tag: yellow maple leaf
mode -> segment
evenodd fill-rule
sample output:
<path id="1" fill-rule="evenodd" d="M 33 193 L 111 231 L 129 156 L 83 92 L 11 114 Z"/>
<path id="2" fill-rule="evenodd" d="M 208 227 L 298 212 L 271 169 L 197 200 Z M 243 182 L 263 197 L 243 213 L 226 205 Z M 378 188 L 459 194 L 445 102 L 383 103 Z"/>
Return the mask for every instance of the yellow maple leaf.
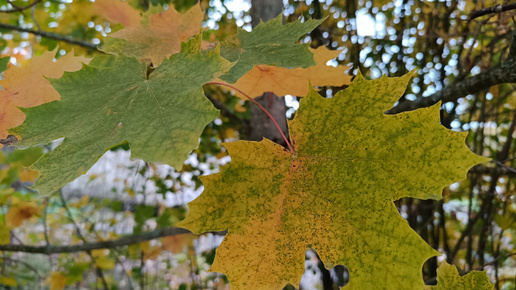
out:
<path id="1" fill-rule="evenodd" d="M 40 105 L 49 102 L 60 99 L 59 93 L 55 90 L 46 78 L 60 78 L 65 71 L 76 71 L 82 68 L 82 63 L 88 63 L 90 59 L 83 57 L 77 57 L 73 55 L 73 51 L 55 62 L 53 61 L 58 48 L 53 51 L 49 51 L 35 57 L 23 67 L 19 68 L 12 65 L 4 72 L 4 78 L 0 83 L 4 90 L 0 90 L 0 139 L 7 138 L 7 129 L 21 125 L 25 119 L 25 115 L 18 107 L 28 108 Z"/>
<path id="2" fill-rule="evenodd" d="M 334 67 L 325 65 L 327 62 L 335 58 L 339 55 L 340 51 L 330 50 L 323 46 L 316 49 L 310 49 L 314 54 L 314 59 L 317 65 L 305 69 L 301 68 L 289 69 L 280 67 L 263 65 L 258 65 L 248 72 L 236 82 L 233 86 L 239 89 L 250 97 L 258 97 L 267 92 L 272 92 L 279 96 L 289 95 L 300 96 L 305 96 L 309 91 L 309 80 L 313 86 L 338 86 L 349 85 L 352 77 L 344 73 L 350 66 L 342 66 Z M 247 100 L 238 90 L 235 94 L 243 99 Z M 219 79 L 218 82 L 224 82 Z"/>
<path id="3" fill-rule="evenodd" d="M 181 42 L 185 41 L 199 33 L 204 14 L 199 5 L 197 5 L 192 8 L 183 14 L 179 13 L 172 7 L 168 10 L 164 12 L 151 15 L 149 23 L 143 23 L 136 25 L 132 25 L 112 34 L 111 36 L 106 38 L 102 50 L 109 52 L 121 52 L 127 56 L 132 56 L 144 61 L 151 62 L 157 67 L 165 58 L 177 53 L 181 50 Z"/>
<path id="4" fill-rule="evenodd" d="M 22 224 L 24 220 L 29 219 L 34 216 L 41 214 L 41 210 L 35 201 L 26 202 L 28 201 L 22 201 L 13 196 L 11 205 L 8 212 L 5 216 L 7 226 L 14 228 L 18 227 Z"/>
<path id="5" fill-rule="evenodd" d="M 329 98 L 323 98 L 313 89 L 301 101 L 295 119 L 289 123 L 290 138 L 294 147 L 294 153 L 267 139 L 260 142 L 242 141 L 224 144 L 232 159 L 231 164 L 222 168 L 220 173 L 202 177 L 204 192 L 189 205 L 189 216 L 177 226 L 186 228 L 197 234 L 209 231 L 229 230 L 218 250 L 211 271 L 223 273 L 229 278 L 231 289 L 282 289 L 288 282 L 297 288 L 304 270 L 306 248 L 311 248 L 317 252 L 327 269 L 339 264 L 347 266 L 350 278 L 344 289 L 423 289 L 422 265 L 427 259 L 438 254 L 408 224 L 397 211 L 394 201 L 403 197 L 430 199 L 441 199 L 442 188 L 465 177 L 469 167 L 489 160 L 474 154 L 465 145 L 466 133 L 450 131 L 439 124 L 439 104 L 432 107 L 395 115 L 384 114 L 405 92 L 411 73 L 399 78 L 382 78 L 369 81 L 359 74 L 348 88 Z"/>
<path id="6" fill-rule="evenodd" d="M 18 174 L 21 182 L 25 182 L 27 181 L 34 182 L 35 180 L 39 175 L 39 171 L 35 170 L 32 170 L 28 168 L 22 167 L 24 168 L 20 168 Z"/>
<path id="7" fill-rule="evenodd" d="M 48 277 L 46 281 L 50 286 L 50 290 L 62 290 L 65 288 L 66 284 L 66 278 L 60 273 L 62 272 L 52 272 L 50 276 L 51 277 Z"/>

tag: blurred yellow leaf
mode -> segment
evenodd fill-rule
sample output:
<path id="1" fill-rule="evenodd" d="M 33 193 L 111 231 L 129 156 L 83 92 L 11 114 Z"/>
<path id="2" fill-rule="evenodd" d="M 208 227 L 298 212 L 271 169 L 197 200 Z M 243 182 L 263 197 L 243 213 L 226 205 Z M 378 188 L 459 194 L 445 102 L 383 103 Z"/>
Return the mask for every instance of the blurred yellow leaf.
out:
<path id="1" fill-rule="evenodd" d="M 150 242 L 148 241 L 144 241 L 146 242 L 141 242 L 140 245 L 141 250 L 145 253 L 149 251 L 150 247 Z"/>
<path id="2" fill-rule="evenodd" d="M 242 112 L 240 113 L 246 112 L 247 109 L 241 104 L 240 103 L 236 103 L 235 106 L 235 111 L 238 112 Z"/>
<path id="3" fill-rule="evenodd" d="M 100 268 L 104 270 L 113 269 L 115 265 L 115 261 L 112 259 L 104 256 L 96 259 L 95 260 L 95 264 Z"/>
<path id="4" fill-rule="evenodd" d="M 17 281 L 13 278 L 6 277 L 0 276 L 0 284 L 2 284 L 8 286 L 13 286 L 13 287 L 17 286 Z"/>
<path id="5" fill-rule="evenodd" d="M 14 228 L 20 226 L 24 220 L 28 219 L 36 215 L 41 215 L 41 210 L 37 204 L 37 203 L 33 201 L 29 202 L 25 201 L 20 201 L 16 198 L 13 197 L 13 200 L 9 209 L 9 212 L 5 215 L 6 225 Z"/>
<path id="6" fill-rule="evenodd" d="M 35 170 L 31 170 L 27 168 L 20 168 L 20 170 L 18 174 L 21 182 L 25 182 L 27 181 L 34 182 L 35 180 L 39 175 L 39 171 Z"/>
<path id="7" fill-rule="evenodd" d="M 9 244 L 10 242 L 10 229 L 8 226 L 4 225 L 0 225 L 0 244 Z"/>
<path id="8" fill-rule="evenodd" d="M 60 273 L 62 272 L 52 272 L 50 277 L 47 278 L 47 284 L 51 285 L 50 286 L 50 290 L 61 290 L 65 288 L 66 284 L 66 278 Z"/>

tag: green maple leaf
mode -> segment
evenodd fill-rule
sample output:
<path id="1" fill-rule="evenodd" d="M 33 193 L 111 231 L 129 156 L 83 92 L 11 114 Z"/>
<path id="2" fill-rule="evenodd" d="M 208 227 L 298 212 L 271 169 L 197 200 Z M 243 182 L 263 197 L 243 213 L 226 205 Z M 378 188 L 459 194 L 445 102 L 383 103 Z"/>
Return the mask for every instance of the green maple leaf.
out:
<path id="1" fill-rule="evenodd" d="M 425 290 L 490 290 L 495 288 L 490 282 L 485 272 L 479 271 L 473 271 L 462 277 L 460 276 L 456 267 L 447 263 L 448 262 L 443 262 L 437 270 L 437 286 L 426 286 Z"/>
<path id="2" fill-rule="evenodd" d="M 313 53 L 309 51 L 309 44 L 294 44 L 300 37 L 311 31 L 325 20 L 309 20 L 303 23 L 298 21 L 282 25 L 282 15 L 281 15 L 267 22 L 261 23 L 250 32 L 244 30 L 239 27 L 235 39 L 227 42 L 222 46 L 221 55 L 225 58 L 233 62 L 238 62 L 231 69 L 228 74 L 223 75 L 221 79 L 230 83 L 234 83 L 241 77 L 256 65 L 272 65 L 289 68 L 298 67 L 306 68 L 316 64 L 313 58 Z"/>
<path id="3" fill-rule="evenodd" d="M 488 160 L 472 153 L 465 144 L 466 133 L 453 132 L 439 125 L 439 106 L 396 115 L 383 115 L 405 91 L 410 75 L 399 78 L 382 78 L 368 82 L 359 74 L 350 87 L 330 99 L 323 98 L 313 90 L 302 100 L 296 117 L 289 125 L 291 138 L 297 155 L 270 141 L 228 143 L 224 145 L 228 150 L 233 162 L 220 173 L 201 178 L 206 188 L 201 196 L 189 204 L 190 212 L 186 220 L 178 225 L 197 233 L 229 229 L 219 249 L 211 271 L 221 272 L 227 275 L 233 289 L 280 289 L 287 283 L 297 286 L 304 270 L 304 257 L 307 248 L 314 248 L 328 268 L 338 264 L 346 265 L 350 274 L 350 282 L 343 289 L 423 289 L 422 264 L 430 257 L 438 254 L 415 233 L 397 211 L 393 201 L 405 197 L 440 199 L 443 187 L 463 178 L 472 165 Z"/>
<path id="4" fill-rule="evenodd" d="M 51 79 L 51 83 L 61 96 L 61 101 L 55 101 L 38 107 L 23 109 L 27 117 L 24 124 L 10 131 L 23 138 L 16 146 L 25 147 L 37 144 L 44 144 L 61 137 L 66 137 L 61 145 L 52 152 L 45 155 L 34 164 L 34 168 L 40 171 L 40 176 L 34 187 L 42 194 L 49 194 L 86 172 L 106 150 L 124 142 L 129 143 L 133 157 L 151 161 L 159 161 L 180 168 L 191 150 L 198 146 L 198 139 L 205 126 L 217 117 L 218 112 L 204 96 L 202 85 L 228 71 L 232 64 L 220 57 L 218 48 L 206 54 L 200 52 L 201 35 L 183 44 L 181 52 L 172 56 L 149 74 L 145 64 L 139 63 L 137 59 L 120 56 L 112 67 L 94 67 L 85 65 L 81 71 L 66 74 L 60 79 Z"/>

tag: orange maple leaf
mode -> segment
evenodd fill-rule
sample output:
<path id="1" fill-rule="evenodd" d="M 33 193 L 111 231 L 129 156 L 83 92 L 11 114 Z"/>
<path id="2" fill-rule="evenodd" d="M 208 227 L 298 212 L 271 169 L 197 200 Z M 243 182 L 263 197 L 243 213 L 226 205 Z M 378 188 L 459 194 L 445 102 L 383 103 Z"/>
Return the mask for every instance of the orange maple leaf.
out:
<path id="1" fill-rule="evenodd" d="M 60 78 L 65 71 L 76 71 L 82 69 L 82 63 L 88 63 L 90 59 L 83 57 L 77 57 L 73 55 L 73 51 L 56 61 L 54 59 L 57 49 L 46 52 L 39 56 L 35 57 L 24 66 L 20 68 L 11 65 L 4 73 L 4 79 L 0 83 L 4 90 L 0 92 L 0 139 L 6 138 L 8 134 L 7 129 L 21 125 L 25 119 L 25 115 L 18 107 L 24 108 L 37 106 L 45 103 L 60 99 L 60 95 L 52 86 L 46 78 Z"/>
<path id="2" fill-rule="evenodd" d="M 340 51 L 330 50 L 323 46 L 316 49 L 310 49 L 314 54 L 314 59 L 317 65 L 305 69 L 301 68 L 289 69 L 275 66 L 259 65 L 256 66 L 237 81 L 233 86 L 239 89 L 250 97 L 258 97 L 262 95 L 266 92 L 272 92 L 279 96 L 289 95 L 300 96 L 304 96 L 308 94 L 309 86 L 309 81 L 315 86 L 338 86 L 349 85 L 352 77 L 344 73 L 350 66 L 343 66 L 333 67 L 325 65 L 328 61 L 335 58 L 339 55 Z M 247 99 L 240 93 L 236 92 L 237 96 L 245 100 Z M 217 81 L 223 82 L 221 79 Z"/>
<path id="3" fill-rule="evenodd" d="M 156 66 L 160 64 L 164 59 L 169 57 L 173 54 L 178 53 L 181 49 L 181 43 L 198 34 L 201 28 L 201 24 L 204 17 L 204 13 L 198 4 L 185 13 L 181 14 L 171 7 L 170 9 L 164 12 L 151 15 L 149 24 L 143 23 L 135 25 L 131 25 L 113 34 L 107 38 L 102 49 L 109 52 L 114 52 L 119 51 L 128 56 L 132 56 L 152 63 Z"/>
<path id="4" fill-rule="evenodd" d="M 5 216 L 6 223 L 8 227 L 15 228 L 21 226 L 22 222 L 27 219 L 29 219 L 34 216 L 41 214 L 41 210 L 38 206 L 34 201 L 29 202 L 25 201 L 21 201 L 14 197 L 13 196 L 11 205 L 8 212 Z"/>
<path id="5" fill-rule="evenodd" d="M 93 4 L 95 8 L 94 9 L 97 14 L 102 16 L 110 22 L 115 23 L 120 23 L 126 27 L 134 25 L 139 25 L 141 21 L 141 17 L 140 12 L 132 7 L 126 2 L 110 0 L 96 0 Z"/>
<path id="6" fill-rule="evenodd" d="M 190 233 L 186 233 L 188 234 L 183 234 L 171 236 L 167 236 L 162 238 L 162 248 L 170 251 L 175 254 L 177 254 L 183 252 L 185 246 L 188 246 L 192 244 L 196 237 L 192 234 Z"/>

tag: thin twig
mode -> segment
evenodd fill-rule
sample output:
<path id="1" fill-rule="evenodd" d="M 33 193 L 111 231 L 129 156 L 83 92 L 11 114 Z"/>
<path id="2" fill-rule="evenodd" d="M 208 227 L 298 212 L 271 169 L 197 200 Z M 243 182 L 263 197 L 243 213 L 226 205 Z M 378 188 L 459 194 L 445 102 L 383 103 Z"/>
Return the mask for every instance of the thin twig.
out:
<path id="1" fill-rule="evenodd" d="M 30 263 L 20 260 L 7 257 L 3 256 L 5 257 L 1 257 L 0 259 L 2 259 L 5 261 L 9 261 L 15 263 L 21 264 L 25 266 L 27 268 L 31 270 L 37 275 L 40 280 L 42 277 L 38 270 L 33 266 Z"/>
<path id="2" fill-rule="evenodd" d="M 9 4 L 14 7 L 13 9 L 5 10 L 0 10 L 0 13 L 9 13 L 24 12 L 22 11 L 33 7 L 40 3 L 43 0 L 35 0 L 34 2 L 26 6 L 18 6 L 14 4 L 10 1 L 8 1 Z"/>
<path id="3" fill-rule="evenodd" d="M 254 99 L 250 97 L 239 89 L 229 84 L 220 82 L 210 82 L 206 84 L 212 84 L 226 86 L 232 89 L 237 91 L 246 97 L 247 99 L 251 101 L 255 104 L 260 107 L 260 109 L 268 115 L 268 116 L 273 122 L 279 131 L 289 148 L 289 149 L 294 156 L 296 156 L 296 154 L 292 146 L 289 141 L 286 137 L 278 124 L 271 114 L 262 106 L 255 100 Z"/>
<path id="4" fill-rule="evenodd" d="M 44 228 L 44 237 L 47 245 L 49 245 L 50 244 L 48 235 L 47 220 L 47 210 L 49 202 L 49 197 L 47 197 L 46 199 L 45 197 L 44 206 L 43 218 Z"/>
<path id="5" fill-rule="evenodd" d="M 0 251 L 34 253 L 45 254 L 68 253 L 73 253 L 83 251 L 114 248 L 119 247 L 126 246 L 163 237 L 189 233 L 192 233 L 186 229 L 180 228 L 162 228 L 154 231 L 123 237 L 119 239 L 74 245 L 58 246 L 59 245 L 39 246 L 17 245 L 14 244 L 0 245 Z M 212 234 L 223 235 L 227 232 L 223 231 L 224 232 L 211 232 Z"/>
<path id="6" fill-rule="evenodd" d="M 80 228 L 73 217 L 64 197 L 62 193 L 62 191 L 59 191 L 60 198 L 63 206 L 73 224 L 76 229 L 77 234 L 84 243 L 88 242 L 82 234 Z M 105 290 L 109 289 L 109 287 L 106 280 L 102 269 L 97 265 L 90 249 L 86 251 L 90 257 L 93 265 L 96 269 L 97 274 L 100 278 L 104 287 Z"/>
<path id="7" fill-rule="evenodd" d="M 91 49 L 97 50 L 97 45 L 90 43 L 78 40 L 73 39 L 59 34 L 42 31 L 35 30 L 5 23 L 0 23 L 0 29 L 4 29 L 22 32 L 25 32 L 40 36 L 47 38 L 65 42 L 76 45 Z"/>

